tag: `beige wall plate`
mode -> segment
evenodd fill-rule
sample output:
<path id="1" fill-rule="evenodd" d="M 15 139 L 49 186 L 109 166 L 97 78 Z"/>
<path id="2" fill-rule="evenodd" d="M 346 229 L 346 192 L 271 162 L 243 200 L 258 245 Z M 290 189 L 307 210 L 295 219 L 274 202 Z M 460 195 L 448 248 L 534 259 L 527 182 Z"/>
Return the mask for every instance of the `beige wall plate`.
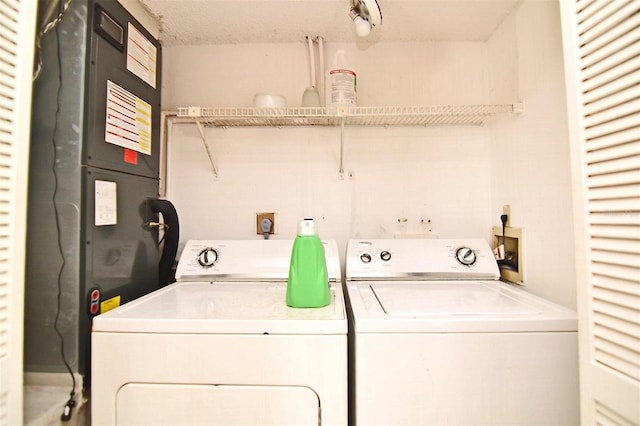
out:
<path id="1" fill-rule="evenodd" d="M 523 232 L 522 228 L 516 228 L 507 226 L 505 229 L 505 237 L 503 241 L 502 227 L 496 225 L 493 229 L 493 243 L 492 247 L 497 247 L 504 242 L 505 248 L 505 260 L 499 263 L 500 271 L 502 279 L 513 283 L 524 284 L 523 263 Z"/>

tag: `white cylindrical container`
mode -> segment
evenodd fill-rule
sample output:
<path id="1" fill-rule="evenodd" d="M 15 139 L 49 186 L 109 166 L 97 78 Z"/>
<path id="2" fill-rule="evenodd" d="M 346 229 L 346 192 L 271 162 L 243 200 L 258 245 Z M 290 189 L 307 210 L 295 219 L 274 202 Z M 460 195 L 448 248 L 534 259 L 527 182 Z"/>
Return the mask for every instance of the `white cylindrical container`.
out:
<path id="1" fill-rule="evenodd" d="M 344 50 L 338 50 L 334 57 L 333 66 L 327 70 L 325 83 L 326 106 L 357 106 L 357 78 L 356 73 L 348 63 Z"/>

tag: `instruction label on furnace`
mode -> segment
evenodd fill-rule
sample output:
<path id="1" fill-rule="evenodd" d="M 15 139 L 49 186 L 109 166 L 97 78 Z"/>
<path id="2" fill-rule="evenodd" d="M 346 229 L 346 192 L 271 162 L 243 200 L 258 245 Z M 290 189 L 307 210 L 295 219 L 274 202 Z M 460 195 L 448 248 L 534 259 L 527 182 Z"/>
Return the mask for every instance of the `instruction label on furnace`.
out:
<path id="1" fill-rule="evenodd" d="M 95 210 L 94 214 L 95 220 L 95 226 L 113 225 L 117 224 L 117 186 L 116 182 L 96 180 L 94 189 L 95 193 Z"/>
<path id="2" fill-rule="evenodd" d="M 128 22 L 127 41 L 127 69 L 147 83 L 155 89 L 156 83 L 157 48 L 132 24 Z"/>
<path id="3" fill-rule="evenodd" d="M 111 81 L 107 80 L 107 95 L 105 137 L 106 142 L 127 148 L 144 154 L 151 155 L 152 108 L 150 104 L 121 87 Z"/>

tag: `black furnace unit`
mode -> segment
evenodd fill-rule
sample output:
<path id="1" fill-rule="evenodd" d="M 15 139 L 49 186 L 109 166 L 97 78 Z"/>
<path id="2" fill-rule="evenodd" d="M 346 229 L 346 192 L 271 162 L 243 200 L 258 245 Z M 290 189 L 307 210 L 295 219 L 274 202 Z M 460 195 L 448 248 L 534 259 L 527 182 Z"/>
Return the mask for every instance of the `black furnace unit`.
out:
<path id="1" fill-rule="evenodd" d="M 74 0 L 57 28 L 44 37 L 41 44 L 42 72 L 34 84 L 30 169 L 26 274 L 25 339 L 25 372 L 73 372 L 85 376 L 84 387 L 88 386 L 90 374 L 90 334 L 92 317 L 152 291 L 158 288 L 158 232 L 148 224 L 159 220 L 148 204 L 159 192 L 161 48 L 157 40 L 115 0 Z"/>

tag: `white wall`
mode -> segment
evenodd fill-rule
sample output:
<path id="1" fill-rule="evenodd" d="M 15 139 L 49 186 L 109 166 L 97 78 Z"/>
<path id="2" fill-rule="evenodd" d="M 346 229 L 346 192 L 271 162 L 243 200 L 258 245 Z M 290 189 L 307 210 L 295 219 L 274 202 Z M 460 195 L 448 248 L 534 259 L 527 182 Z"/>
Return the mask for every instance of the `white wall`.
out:
<path id="1" fill-rule="evenodd" d="M 526 1 L 502 25 L 488 43 L 492 103 L 516 98 L 525 100 L 525 112 L 521 117 L 497 120 L 491 127 L 492 151 L 492 195 L 491 205 L 492 217 L 499 217 L 504 204 L 511 205 L 512 226 L 524 228 L 524 259 L 525 283 L 528 290 L 575 309 L 575 279 L 571 201 L 570 165 L 566 111 L 559 9 L 556 1 Z"/>
<path id="2" fill-rule="evenodd" d="M 393 237 L 396 232 L 418 233 L 426 230 L 420 220 L 431 221 L 433 233 L 442 237 L 471 235 L 489 237 L 490 150 L 487 127 L 345 128 L 345 179 L 339 179 L 340 128 L 297 128 L 207 129 L 206 133 L 219 171 L 219 178 L 215 180 L 195 125 L 174 126 L 171 137 L 169 160 L 168 197 L 176 204 L 181 220 L 181 238 L 255 238 L 255 212 L 276 211 L 277 238 L 294 238 L 297 221 L 306 216 L 319 218 L 321 237 L 337 239 L 343 248 L 350 237 Z M 190 46 L 165 49 L 164 104 L 168 108 L 187 105 L 250 106 L 255 92 L 272 91 L 284 94 L 292 106 L 299 105 L 302 93 L 308 82 L 306 45 L 300 44 L 246 46 Z M 359 105 L 399 105 L 483 103 L 488 99 L 485 43 L 416 43 L 376 45 L 365 51 L 349 46 L 326 45 L 329 58 L 337 47 L 348 48 L 359 75 Z M 253 58 L 252 67 L 246 67 L 246 57 Z"/>
<path id="3" fill-rule="evenodd" d="M 277 238 L 294 238 L 297 221 L 308 216 L 318 219 L 321 237 L 336 239 L 343 251 L 349 237 L 392 237 L 398 233 L 430 232 L 440 237 L 491 237 L 491 227 L 498 224 L 503 204 L 512 204 L 514 225 L 526 228 L 526 277 L 529 290 L 569 306 L 575 306 L 570 237 L 568 154 L 562 83 L 561 46 L 555 2 L 526 2 L 514 17 L 507 20 L 489 43 L 379 43 L 372 46 L 325 44 L 327 66 L 337 48 L 345 48 L 358 74 L 359 105 L 405 105 L 507 103 L 523 98 L 527 103 L 525 116 L 500 119 L 490 126 L 478 127 L 345 128 L 345 178 L 339 179 L 339 128 L 249 128 L 205 129 L 220 177 L 214 177 L 195 125 L 175 124 L 170 135 L 167 194 L 179 212 L 182 242 L 192 238 L 261 238 L 255 234 L 255 213 L 275 211 Z M 271 91 L 285 95 L 290 106 L 298 106 L 309 79 L 305 42 L 291 44 L 182 46 L 164 48 L 163 103 L 165 110 L 188 105 L 213 106 L 250 106 L 255 92 Z M 431 226 L 420 224 L 422 220 L 431 220 Z"/>
<path id="4" fill-rule="evenodd" d="M 314 217 L 320 221 L 321 237 L 337 239 L 343 246 L 350 237 L 392 237 L 397 232 L 422 232 L 420 219 L 431 220 L 433 233 L 442 236 L 488 236 L 489 202 L 487 195 L 490 191 L 489 146 L 484 128 L 379 129 L 346 129 L 345 178 L 339 180 L 339 129 L 246 129 L 206 130 L 219 172 L 219 178 L 214 178 L 203 145 L 194 126 L 177 125 L 171 142 L 168 196 L 179 211 L 181 223 L 181 239 L 198 238 L 255 238 L 255 212 L 276 212 L 277 238 L 294 238 L 297 222 L 304 217 Z M 398 223 L 401 218 L 407 218 L 406 224 Z"/>
<path id="5" fill-rule="evenodd" d="M 358 106 L 482 103 L 488 101 L 486 43 L 381 43 L 368 46 L 349 44 L 325 43 L 325 66 L 330 67 L 336 50 L 343 49 L 358 74 Z M 308 49 L 305 40 L 298 43 L 280 44 L 171 46 L 164 48 L 163 85 L 163 108 L 168 109 L 188 105 L 215 106 L 251 106 L 254 94 L 260 92 L 274 92 L 282 94 L 287 98 L 289 106 L 299 106 L 304 89 L 309 85 Z"/>

